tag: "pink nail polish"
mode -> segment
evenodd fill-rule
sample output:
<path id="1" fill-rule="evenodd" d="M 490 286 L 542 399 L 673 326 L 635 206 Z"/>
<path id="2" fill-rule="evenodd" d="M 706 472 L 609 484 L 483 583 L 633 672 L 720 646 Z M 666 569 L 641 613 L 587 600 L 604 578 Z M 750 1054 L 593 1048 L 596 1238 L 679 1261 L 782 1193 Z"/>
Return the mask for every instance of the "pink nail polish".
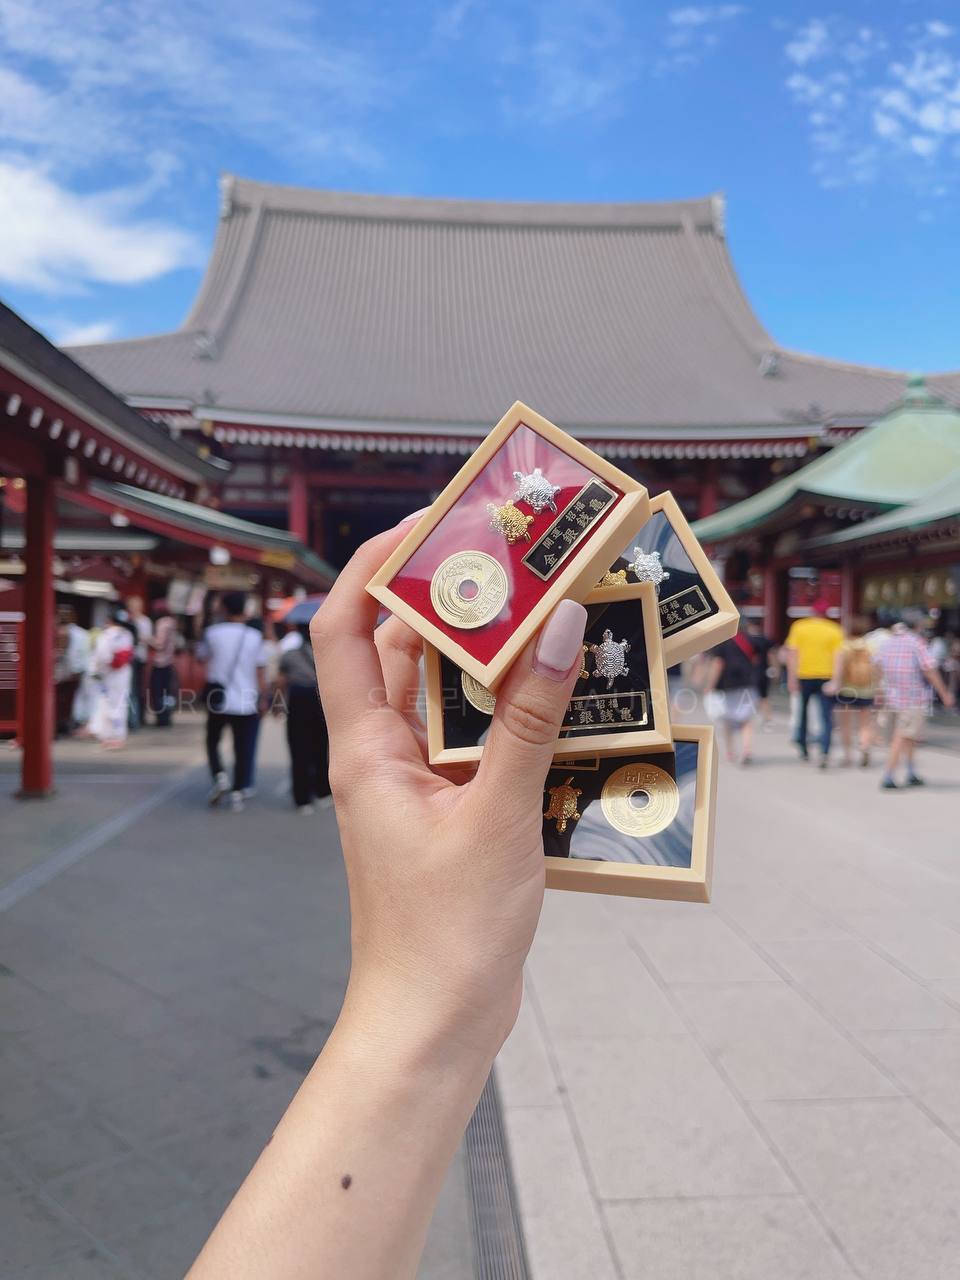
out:
<path id="1" fill-rule="evenodd" d="M 560 682 L 566 678 L 575 661 L 580 655 L 587 615 L 585 608 L 574 600 L 564 600 L 558 604 L 540 634 L 535 651 L 532 664 L 535 673 Z"/>
<path id="2" fill-rule="evenodd" d="M 420 518 L 429 508 L 425 507 L 403 517 L 399 523 L 401 524 L 414 521 Z"/>

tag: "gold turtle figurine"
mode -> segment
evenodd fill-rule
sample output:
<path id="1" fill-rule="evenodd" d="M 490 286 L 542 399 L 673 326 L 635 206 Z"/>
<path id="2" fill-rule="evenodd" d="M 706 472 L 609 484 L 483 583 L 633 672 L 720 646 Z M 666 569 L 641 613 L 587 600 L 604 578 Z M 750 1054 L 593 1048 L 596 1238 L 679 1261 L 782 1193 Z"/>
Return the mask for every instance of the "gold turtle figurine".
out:
<path id="1" fill-rule="evenodd" d="M 487 511 L 490 518 L 489 526 L 491 530 L 501 533 L 511 546 L 522 538 L 530 542 L 528 527 L 533 521 L 535 517 L 525 515 L 515 507 L 513 500 L 509 500 L 499 507 L 492 503 L 487 503 Z"/>
<path id="2" fill-rule="evenodd" d="M 577 808 L 577 800 L 582 793 L 581 789 L 572 786 L 573 775 L 569 775 L 562 784 L 547 789 L 550 799 L 548 808 L 542 816 L 546 819 L 552 819 L 556 821 L 556 827 L 558 834 L 562 834 L 566 831 L 568 822 L 578 820 L 581 816 Z"/>
<path id="3" fill-rule="evenodd" d="M 618 571 L 608 570 L 597 583 L 597 587 L 615 587 L 627 584 L 627 572 L 624 568 Z"/>

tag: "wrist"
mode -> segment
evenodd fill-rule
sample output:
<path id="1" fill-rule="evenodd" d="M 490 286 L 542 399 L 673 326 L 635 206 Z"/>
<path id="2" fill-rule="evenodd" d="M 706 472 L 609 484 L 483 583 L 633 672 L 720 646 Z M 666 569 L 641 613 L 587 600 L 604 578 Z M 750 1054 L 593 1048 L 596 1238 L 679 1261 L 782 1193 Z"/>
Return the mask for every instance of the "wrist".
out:
<path id="1" fill-rule="evenodd" d="M 375 1053 L 382 1051 L 401 1057 L 413 1070 L 432 1072 L 453 1070 L 479 1082 L 481 1088 L 496 1056 L 513 1027 L 519 1007 L 520 985 L 497 1000 L 451 983 L 418 983 L 408 975 L 360 977 L 353 973 L 337 1028 L 354 1042 Z"/>

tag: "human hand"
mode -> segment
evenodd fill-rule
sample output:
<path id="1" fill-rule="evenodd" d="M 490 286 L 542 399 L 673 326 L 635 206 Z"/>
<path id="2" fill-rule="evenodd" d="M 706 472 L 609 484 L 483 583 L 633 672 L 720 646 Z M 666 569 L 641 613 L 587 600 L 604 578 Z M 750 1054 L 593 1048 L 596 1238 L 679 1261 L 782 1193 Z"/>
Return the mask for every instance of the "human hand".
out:
<path id="1" fill-rule="evenodd" d="M 544 891 L 542 788 L 580 664 L 586 610 L 574 601 L 562 601 L 501 683 L 483 757 L 474 777 L 460 785 L 429 767 L 414 711 L 419 680 L 420 638 L 395 616 L 374 630 L 379 606 L 363 587 L 408 532 L 402 525 L 363 544 L 310 624 L 319 686 L 330 738 L 330 781 L 337 812 L 350 891 L 352 926 L 352 970 L 343 1016 L 354 1029 L 400 1027 L 492 1060 L 516 1019 L 522 987 L 522 967 L 536 929 Z"/>
<path id="2" fill-rule="evenodd" d="M 787 682 L 787 686 L 789 694 L 796 694 L 800 693 L 799 682 L 796 678 L 789 678 Z"/>

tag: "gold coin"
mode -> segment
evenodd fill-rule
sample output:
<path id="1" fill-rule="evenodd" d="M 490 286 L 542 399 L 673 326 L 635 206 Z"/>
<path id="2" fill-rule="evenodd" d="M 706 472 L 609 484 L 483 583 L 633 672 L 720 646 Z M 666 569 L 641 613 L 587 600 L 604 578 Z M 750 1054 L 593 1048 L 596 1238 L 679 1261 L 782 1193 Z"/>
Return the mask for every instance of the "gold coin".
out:
<path id="1" fill-rule="evenodd" d="M 495 708 L 496 698 L 493 693 L 473 677 L 466 672 L 461 672 L 461 683 L 464 694 L 469 703 L 484 714 L 492 715 Z"/>
<path id="2" fill-rule="evenodd" d="M 450 556 L 438 567 L 433 576 L 430 590 L 431 602 L 437 614 L 447 623 L 460 629 L 473 629 L 487 624 L 500 613 L 506 603 L 508 595 L 508 580 L 505 570 L 494 557 L 479 551 L 467 551 Z"/>
<path id="3" fill-rule="evenodd" d="M 601 810 L 610 825 L 626 835 L 635 837 L 650 836 L 661 832 L 673 822 L 679 810 L 680 794 L 675 779 L 663 769 L 647 763 L 638 763 L 625 766 L 615 771 L 603 785 L 601 796 Z"/>

